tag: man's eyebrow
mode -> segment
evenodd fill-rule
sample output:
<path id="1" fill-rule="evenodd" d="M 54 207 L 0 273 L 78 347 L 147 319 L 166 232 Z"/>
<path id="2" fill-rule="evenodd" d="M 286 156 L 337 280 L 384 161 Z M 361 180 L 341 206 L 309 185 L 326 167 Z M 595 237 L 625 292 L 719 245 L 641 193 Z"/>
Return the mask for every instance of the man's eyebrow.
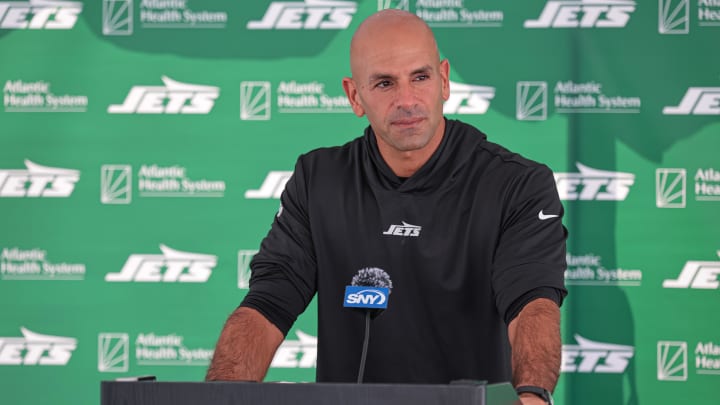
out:
<path id="1" fill-rule="evenodd" d="M 431 66 L 430 65 L 426 65 L 412 71 L 412 75 L 423 73 L 428 73 L 432 71 L 433 70 Z"/>
<path id="2" fill-rule="evenodd" d="M 383 73 L 375 73 L 370 75 L 369 79 L 371 82 L 379 80 L 394 79 L 395 77 L 394 75 Z"/>
<path id="3" fill-rule="evenodd" d="M 371 81 L 391 79 L 395 79 L 397 77 L 391 74 L 385 73 L 375 73 L 370 75 L 369 80 Z M 411 72 L 411 75 L 413 75 L 432 72 L 432 66 L 426 65 L 416 69 Z"/>

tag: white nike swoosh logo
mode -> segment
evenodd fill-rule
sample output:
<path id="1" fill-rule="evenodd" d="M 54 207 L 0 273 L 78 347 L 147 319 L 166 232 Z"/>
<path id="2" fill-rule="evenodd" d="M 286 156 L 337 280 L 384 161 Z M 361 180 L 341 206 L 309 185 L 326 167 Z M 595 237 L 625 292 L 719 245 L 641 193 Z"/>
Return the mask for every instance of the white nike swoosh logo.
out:
<path id="1" fill-rule="evenodd" d="M 554 214 L 544 214 L 543 210 L 541 210 L 538 215 L 538 218 L 541 220 L 546 220 L 551 218 L 555 218 L 559 216 L 560 215 Z"/>

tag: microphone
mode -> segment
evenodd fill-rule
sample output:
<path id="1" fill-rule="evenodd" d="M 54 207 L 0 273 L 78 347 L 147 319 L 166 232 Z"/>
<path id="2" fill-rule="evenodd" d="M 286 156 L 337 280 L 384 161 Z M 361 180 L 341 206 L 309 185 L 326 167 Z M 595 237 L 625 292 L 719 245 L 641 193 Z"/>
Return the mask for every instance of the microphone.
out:
<path id="1" fill-rule="evenodd" d="M 392 282 L 389 275 L 385 270 L 378 268 L 363 268 L 352 278 L 350 286 L 346 286 L 344 307 L 366 309 L 373 320 L 378 316 L 387 308 L 389 297 L 392 287 Z"/>
<path id="2" fill-rule="evenodd" d="M 393 286 L 389 275 L 383 269 L 377 268 L 363 268 L 352 278 L 351 285 L 346 287 L 344 299 L 344 307 L 355 308 L 360 308 L 365 310 L 365 334 L 358 375 L 358 383 L 362 383 L 369 340 L 370 324 L 370 320 L 376 318 L 387 307 L 391 290 Z"/>

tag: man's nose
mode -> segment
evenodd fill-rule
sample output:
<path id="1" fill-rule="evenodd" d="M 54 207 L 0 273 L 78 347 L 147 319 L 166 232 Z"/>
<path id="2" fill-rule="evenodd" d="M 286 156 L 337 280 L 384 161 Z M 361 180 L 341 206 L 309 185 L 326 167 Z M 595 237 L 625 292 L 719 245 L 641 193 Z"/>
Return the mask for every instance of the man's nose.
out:
<path id="1" fill-rule="evenodd" d="M 417 89 L 414 88 L 411 83 L 406 83 L 397 85 L 396 102 L 396 106 L 400 108 L 408 108 L 413 106 L 417 104 Z"/>

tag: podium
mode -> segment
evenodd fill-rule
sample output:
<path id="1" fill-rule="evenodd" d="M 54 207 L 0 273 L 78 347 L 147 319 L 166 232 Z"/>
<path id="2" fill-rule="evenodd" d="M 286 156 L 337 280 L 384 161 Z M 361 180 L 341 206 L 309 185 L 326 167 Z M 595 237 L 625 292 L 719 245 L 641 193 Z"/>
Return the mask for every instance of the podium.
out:
<path id="1" fill-rule="evenodd" d="M 519 405 L 520 401 L 509 383 L 494 384 L 464 383 L 445 385 L 310 383 L 264 383 L 242 382 L 134 382 L 102 381 L 101 386 L 101 405 L 276 405 L 280 404 L 307 405 L 441 405 Z"/>

